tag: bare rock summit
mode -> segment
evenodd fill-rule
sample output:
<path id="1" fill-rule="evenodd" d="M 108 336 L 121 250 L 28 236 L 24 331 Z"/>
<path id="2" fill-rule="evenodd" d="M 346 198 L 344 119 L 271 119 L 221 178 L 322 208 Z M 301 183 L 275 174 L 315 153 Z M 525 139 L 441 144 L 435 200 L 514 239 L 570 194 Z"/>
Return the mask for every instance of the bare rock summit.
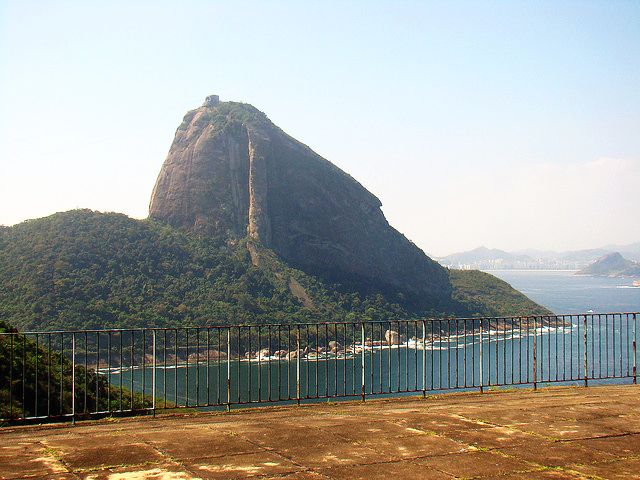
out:
<path id="1" fill-rule="evenodd" d="M 380 200 L 349 175 L 273 124 L 265 114 L 248 104 L 220 101 L 218 95 L 210 95 L 200 107 L 187 113 L 179 127 L 156 182 L 150 202 L 150 217 L 180 227 L 232 241 L 248 238 L 251 243 L 272 250 L 288 264 L 329 281 L 371 292 L 377 291 L 421 308 L 434 307 L 450 300 L 451 286 L 447 271 L 391 226 L 382 213 Z"/>

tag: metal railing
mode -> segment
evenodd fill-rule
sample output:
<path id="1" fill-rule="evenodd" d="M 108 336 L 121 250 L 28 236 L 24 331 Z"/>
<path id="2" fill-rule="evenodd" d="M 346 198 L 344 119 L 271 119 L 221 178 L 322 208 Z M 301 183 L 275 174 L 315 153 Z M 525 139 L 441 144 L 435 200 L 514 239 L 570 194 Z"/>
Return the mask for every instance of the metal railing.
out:
<path id="1" fill-rule="evenodd" d="M 178 408 L 228 408 L 239 405 L 280 402 L 295 403 L 345 397 L 389 396 L 459 389 L 480 389 L 505 386 L 568 383 L 611 380 L 637 382 L 637 313 L 595 314 L 492 318 L 450 318 L 383 322 L 249 325 L 169 328 L 0 333 L 0 421 L 72 419 Z"/>

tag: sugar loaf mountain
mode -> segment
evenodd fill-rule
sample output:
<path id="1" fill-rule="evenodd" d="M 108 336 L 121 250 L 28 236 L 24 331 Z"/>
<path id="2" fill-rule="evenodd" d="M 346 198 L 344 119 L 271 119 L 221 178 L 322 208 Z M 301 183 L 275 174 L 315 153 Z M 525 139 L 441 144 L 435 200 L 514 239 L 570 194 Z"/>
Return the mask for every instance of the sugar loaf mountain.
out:
<path id="1" fill-rule="evenodd" d="M 209 96 L 203 105 L 185 115 L 160 171 L 150 201 L 149 219 L 135 220 L 122 214 L 75 210 L 0 228 L 0 319 L 22 329 L 89 328 L 344 320 L 349 321 L 388 320 L 440 315 L 513 315 L 550 313 L 502 281 L 479 271 L 445 270 L 388 223 L 381 210 L 381 201 L 346 173 L 274 125 L 265 114 L 248 104 L 219 101 L 217 96 Z"/>

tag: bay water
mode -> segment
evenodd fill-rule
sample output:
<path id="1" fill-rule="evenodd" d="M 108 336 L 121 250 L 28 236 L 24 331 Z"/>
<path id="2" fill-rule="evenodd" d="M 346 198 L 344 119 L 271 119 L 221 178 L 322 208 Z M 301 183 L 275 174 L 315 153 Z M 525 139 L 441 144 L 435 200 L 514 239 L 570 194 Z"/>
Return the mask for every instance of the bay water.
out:
<path id="1" fill-rule="evenodd" d="M 113 385 L 133 386 L 136 391 L 150 394 L 154 387 L 159 408 L 173 404 L 185 406 L 263 402 L 291 403 L 300 397 L 303 403 L 309 399 L 361 396 L 363 383 L 367 395 L 394 396 L 416 391 L 432 392 L 453 389 L 477 389 L 482 384 L 486 389 L 495 386 L 531 384 L 536 376 L 538 383 L 582 384 L 584 375 L 584 318 L 576 315 L 568 318 L 568 323 L 557 321 L 540 325 L 533 331 L 525 325 L 515 325 L 513 329 L 485 331 L 481 342 L 478 333 L 468 332 L 448 335 L 423 345 L 375 346 L 364 349 L 364 363 L 362 354 L 335 356 L 329 355 L 297 360 L 275 359 L 261 362 L 232 360 L 195 365 L 159 365 L 154 378 L 150 368 L 116 371 L 110 377 Z M 624 279 L 578 276 L 570 271 L 505 271 L 489 271 L 557 314 L 571 314 L 640 311 L 640 288 L 632 287 L 632 279 Z M 633 316 L 600 317 L 589 316 L 587 322 L 587 376 L 599 378 L 617 377 L 606 381 L 629 382 L 634 363 L 633 341 L 640 333 L 635 331 Z M 537 354 L 535 373 L 533 358 L 534 348 Z M 636 351 L 635 364 L 640 360 Z"/>

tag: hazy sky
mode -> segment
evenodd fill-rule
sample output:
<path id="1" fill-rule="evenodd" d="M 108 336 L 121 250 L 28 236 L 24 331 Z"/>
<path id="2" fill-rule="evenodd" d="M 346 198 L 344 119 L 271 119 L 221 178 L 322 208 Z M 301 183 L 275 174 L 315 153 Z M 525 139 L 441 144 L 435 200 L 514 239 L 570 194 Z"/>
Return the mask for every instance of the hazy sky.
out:
<path id="1" fill-rule="evenodd" d="M 388 221 L 430 254 L 440 255 L 483 245 L 499 248 L 571 249 L 640 241 L 640 1 L 519 2 L 211 2 L 175 1 L 43 2 L 0 1 L 0 224 L 10 225 L 28 219 L 78 207 L 121 212 L 145 218 L 152 186 L 184 112 L 200 105 L 207 94 L 219 94 L 222 100 L 247 101 L 266 113 L 277 125 L 348 172 L 381 199 Z"/>

